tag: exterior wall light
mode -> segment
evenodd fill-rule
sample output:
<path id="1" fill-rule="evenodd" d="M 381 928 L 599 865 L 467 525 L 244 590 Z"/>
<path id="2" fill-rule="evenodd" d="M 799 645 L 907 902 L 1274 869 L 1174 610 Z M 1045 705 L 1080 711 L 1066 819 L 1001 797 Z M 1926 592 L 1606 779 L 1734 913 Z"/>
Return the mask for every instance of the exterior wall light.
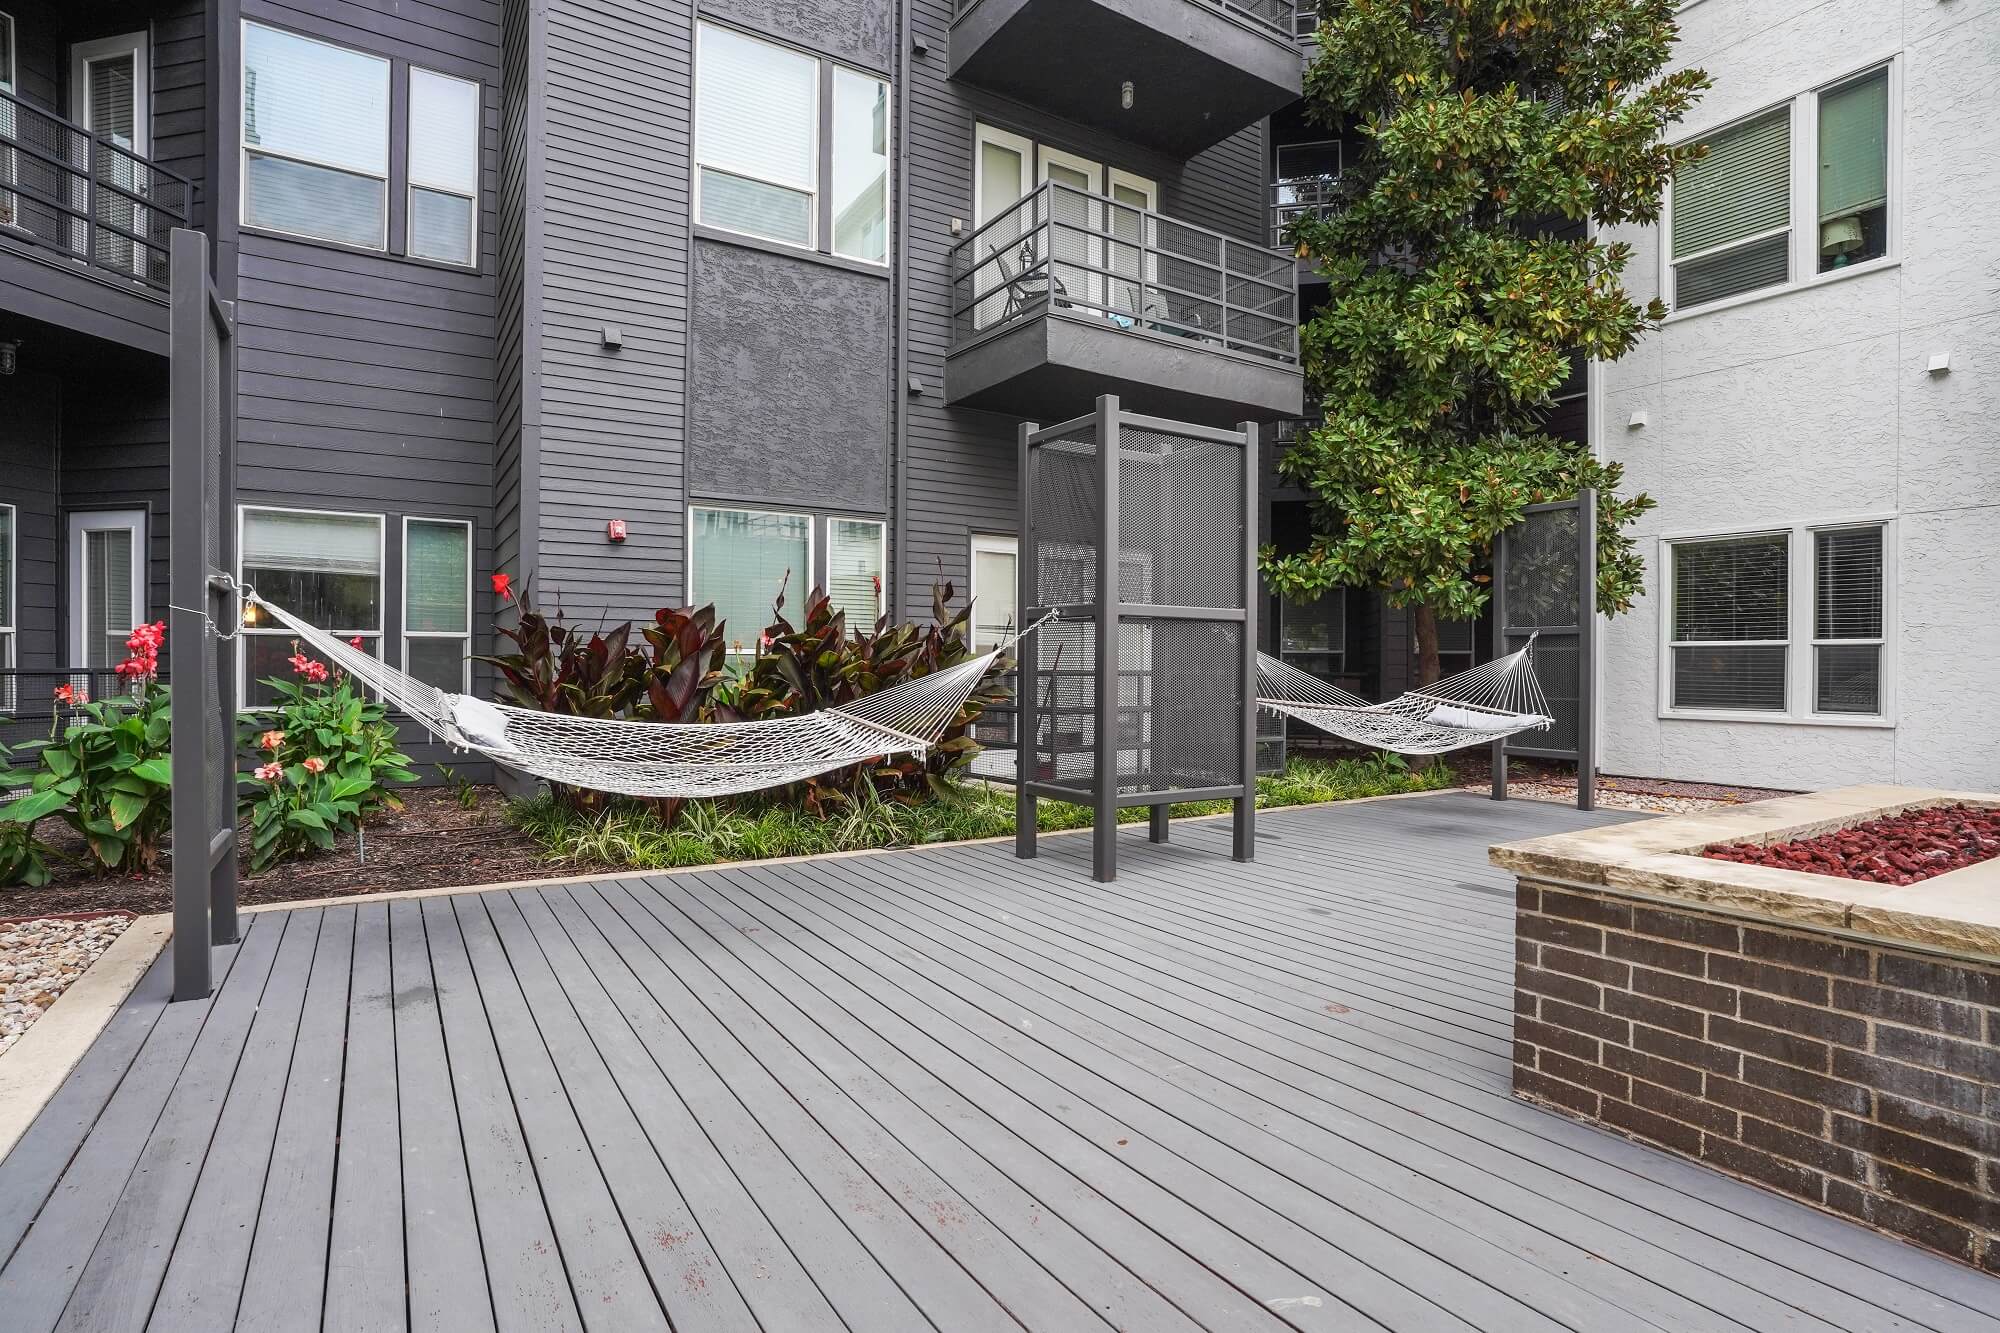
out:
<path id="1" fill-rule="evenodd" d="M 1128 111 L 1133 109 L 1135 98 L 1133 81 L 1127 80 L 1122 83 L 1121 90 L 1121 108 Z"/>
<path id="2" fill-rule="evenodd" d="M 11 341 L 0 341 L 0 376 L 10 376 L 16 373 L 18 357 L 18 343 Z"/>

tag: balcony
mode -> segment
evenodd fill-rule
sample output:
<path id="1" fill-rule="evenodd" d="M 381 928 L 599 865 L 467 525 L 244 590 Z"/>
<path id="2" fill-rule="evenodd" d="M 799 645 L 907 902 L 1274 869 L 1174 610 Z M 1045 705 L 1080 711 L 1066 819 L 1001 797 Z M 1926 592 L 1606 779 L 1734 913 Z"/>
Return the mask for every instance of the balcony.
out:
<path id="1" fill-rule="evenodd" d="M 1293 259 L 1288 251 L 1253 245 L 1155 212 L 1048 181 L 955 246 L 952 252 L 953 339 L 946 370 L 947 402 L 1048 421 L 1076 415 L 1100 393 L 1117 393 L 1135 410 L 1220 424 L 1298 416 L 1302 401 Z"/>
<path id="2" fill-rule="evenodd" d="M 1300 97 L 1303 65 L 1296 35 L 1296 0 L 959 0 L 950 36 L 950 76 L 1180 158 L 1190 157 Z"/>
<path id="3" fill-rule="evenodd" d="M 0 304 L 36 318 L 164 353 L 166 347 L 169 233 L 187 225 L 193 185 L 187 180 L 105 137 L 0 89 L 0 249 L 16 252 L 0 269 Z"/>

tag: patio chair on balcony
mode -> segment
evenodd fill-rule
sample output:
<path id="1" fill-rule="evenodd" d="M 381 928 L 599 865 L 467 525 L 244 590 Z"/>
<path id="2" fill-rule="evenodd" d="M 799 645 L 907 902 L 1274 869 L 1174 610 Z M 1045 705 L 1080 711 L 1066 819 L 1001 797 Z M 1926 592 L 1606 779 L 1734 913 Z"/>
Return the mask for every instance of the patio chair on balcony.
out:
<path id="1" fill-rule="evenodd" d="M 1006 303 L 1001 322 L 1010 320 L 1030 309 L 1050 301 L 1053 287 L 1053 304 L 1058 308 L 1069 308 L 1071 303 L 1067 298 L 1067 290 L 1060 278 L 1054 275 L 1046 264 L 1038 262 L 1034 239 L 1030 237 L 1021 241 L 1017 248 L 1010 243 L 992 245 L 991 250 L 1005 287 Z"/>

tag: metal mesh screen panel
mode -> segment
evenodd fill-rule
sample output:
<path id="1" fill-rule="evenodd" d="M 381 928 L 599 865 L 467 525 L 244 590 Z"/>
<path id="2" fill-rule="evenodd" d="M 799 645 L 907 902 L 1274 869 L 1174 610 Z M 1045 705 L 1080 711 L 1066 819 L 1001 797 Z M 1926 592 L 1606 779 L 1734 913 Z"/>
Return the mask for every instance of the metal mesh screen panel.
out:
<path id="1" fill-rule="evenodd" d="M 1578 593 L 1578 511 L 1574 508 L 1532 511 L 1506 533 L 1504 578 L 1506 615 L 1509 627 L 1574 627 L 1577 621 Z"/>
<path id="2" fill-rule="evenodd" d="M 1036 730 L 1032 745 L 1023 748 L 1032 755 L 1032 766 L 1025 776 L 1030 780 L 1088 789 L 1095 782 L 1096 625 L 1086 622 L 1062 622 L 1046 625 L 1038 632 L 1037 669 L 1034 679 Z"/>
<path id="3" fill-rule="evenodd" d="M 203 464 L 201 520 L 203 558 L 210 569 L 220 568 L 223 555 L 222 525 L 224 520 L 222 395 L 221 388 L 223 353 L 220 332 L 211 316 L 202 320 L 203 398 L 202 446 Z M 210 830 L 234 825 L 233 792 L 234 759 L 230 726 L 222 705 L 220 672 L 215 653 L 205 654 L 201 694 L 204 712 L 203 738 L 210 783 L 206 796 Z"/>
<path id="4" fill-rule="evenodd" d="M 1241 781 L 1240 730 L 1243 704 L 1242 625 L 1227 623 L 1142 619 L 1119 624 L 1118 786 L 1121 791 L 1158 791 L 1231 785 Z"/>
<path id="5" fill-rule="evenodd" d="M 1097 555 L 1101 525 L 1098 451 L 1093 432 L 1087 427 L 1075 435 L 1043 442 L 1034 448 L 1031 458 L 1029 484 L 1034 516 L 1035 604 L 1043 606 L 1069 605 L 1093 601 L 1096 595 Z"/>
<path id="6" fill-rule="evenodd" d="M 1121 432 L 1119 489 L 1120 599 L 1125 603 L 1230 608 L 1245 605 L 1243 457 L 1238 446 L 1128 427 Z"/>
<path id="7" fill-rule="evenodd" d="M 1544 634 L 1534 645 L 1533 668 L 1547 700 L 1554 724 L 1546 731 L 1525 732 L 1509 740 L 1508 748 L 1513 751 L 1574 752 L 1579 744 L 1580 690 L 1578 646 L 1574 637 L 1554 637 Z M 1527 636 L 1509 634 L 1508 651 L 1514 651 L 1526 643 Z"/>

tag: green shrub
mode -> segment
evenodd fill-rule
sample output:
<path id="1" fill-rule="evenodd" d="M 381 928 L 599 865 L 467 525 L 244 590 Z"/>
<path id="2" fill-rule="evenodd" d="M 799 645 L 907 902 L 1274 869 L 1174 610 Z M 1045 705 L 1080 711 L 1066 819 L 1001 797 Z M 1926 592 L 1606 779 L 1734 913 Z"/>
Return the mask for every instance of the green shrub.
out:
<path id="1" fill-rule="evenodd" d="M 844 612 L 835 609 L 822 588 L 808 593 L 802 621 L 796 628 L 785 616 L 782 591 L 773 606 L 774 620 L 760 639 L 760 650 L 745 672 L 718 692 L 714 714 L 718 719 L 763 719 L 796 715 L 848 704 L 877 691 L 959 664 L 975 655 L 969 639 L 971 604 L 952 612 L 953 585 L 944 581 L 933 586 L 932 620 L 928 625 L 892 624 L 883 616 L 868 630 L 849 630 Z M 777 795 L 819 814 L 842 812 L 844 817 L 886 801 L 904 803 L 933 796 L 980 751 L 969 730 L 994 696 L 988 687 L 975 693 L 926 755 L 895 753 L 810 778 Z"/>
<path id="2" fill-rule="evenodd" d="M 50 877 L 47 857 L 49 850 L 34 834 L 34 824 L 7 819 L 0 811 L 0 887 L 39 886 L 47 883 Z M 13 761 L 13 749 L 0 743 L 0 789 L 10 791 L 31 787 L 36 769 L 31 766 L 16 766 Z"/>
<path id="3" fill-rule="evenodd" d="M 0 809 L 0 824 L 20 827 L 24 832 L 10 835 L 27 874 L 36 873 L 30 858 L 35 824 L 50 815 L 61 819 L 81 836 L 98 864 L 121 875 L 154 870 L 171 820 L 171 694 L 148 676 L 135 680 L 134 693 L 92 702 L 69 684 L 56 688 L 56 701 L 70 708 L 67 718 L 58 710 L 48 740 L 19 748 L 39 753 L 28 793 Z"/>
<path id="4" fill-rule="evenodd" d="M 323 664 L 296 653 L 290 660 L 297 679 L 269 678 L 263 682 L 278 694 L 279 702 L 241 725 L 239 746 L 261 759 L 255 770 L 237 776 L 246 788 L 238 812 L 248 818 L 251 835 L 250 870 L 257 874 L 282 861 L 332 848 L 337 834 L 355 830 L 365 816 L 382 808 L 401 808 L 387 784 L 416 782 L 381 704 L 361 696 L 348 676 L 328 672 Z"/>

